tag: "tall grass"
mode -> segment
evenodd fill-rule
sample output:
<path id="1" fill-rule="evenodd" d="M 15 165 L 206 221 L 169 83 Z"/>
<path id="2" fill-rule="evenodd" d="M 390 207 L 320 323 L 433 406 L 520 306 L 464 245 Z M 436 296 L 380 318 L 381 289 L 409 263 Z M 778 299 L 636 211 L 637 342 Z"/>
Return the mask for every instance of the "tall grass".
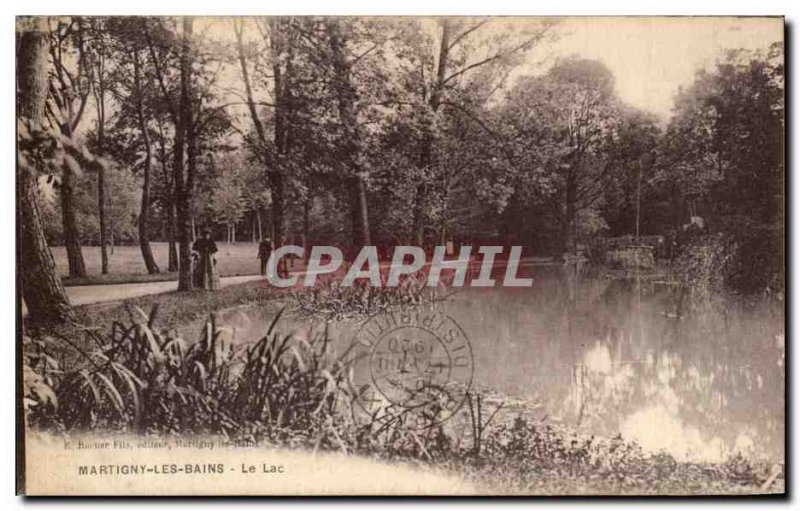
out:
<path id="1" fill-rule="evenodd" d="M 235 333 L 217 324 L 214 314 L 210 316 L 198 340 L 190 343 L 170 332 L 160 332 L 154 327 L 158 310 L 155 306 L 148 316 L 138 309 L 139 320 L 128 326 L 115 322 L 107 342 L 90 351 L 82 350 L 77 363 L 67 369 L 47 352 L 46 342 L 26 339 L 25 358 L 25 394 L 29 425 L 60 430 L 110 430 L 143 433 L 205 433 L 231 435 L 255 430 L 266 436 L 286 428 L 307 431 L 333 413 L 336 390 L 343 379 L 344 365 L 325 356 L 329 341 L 325 332 L 310 338 L 295 334 L 281 335 L 275 328 L 281 314 L 276 315 L 263 337 L 255 343 L 235 346 L 232 341 Z"/>

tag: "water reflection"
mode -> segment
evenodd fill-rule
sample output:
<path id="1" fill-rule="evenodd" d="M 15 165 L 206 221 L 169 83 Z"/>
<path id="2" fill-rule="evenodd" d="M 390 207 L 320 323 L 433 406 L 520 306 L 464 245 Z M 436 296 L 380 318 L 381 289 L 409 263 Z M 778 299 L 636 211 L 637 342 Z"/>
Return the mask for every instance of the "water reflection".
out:
<path id="1" fill-rule="evenodd" d="M 590 275 L 584 266 L 535 267 L 533 289 L 464 290 L 447 309 L 472 336 L 476 360 L 476 380 L 502 391 L 537 398 L 545 402 L 549 420 L 561 421 L 597 434 L 621 434 L 639 441 L 645 449 L 664 449 L 681 459 L 719 460 L 736 451 L 758 458 L 782 461 L 784 428 L 783 312 L 764 308 L 710 308 L 688 311 L 676 310 L 682 300 L 677 289 L 658 280 L 639 278 L 613 278 Z"/>
<path id="2" fill-rule="evenodd" d="M 784 461 L 784 346 L 782 309 L 767 307 L 709 307 L 686 311 L 677 287 L 653 278 L 615 278 L 594 274 L 587 267 L 573 266 L 537 266 L 531 270 L 535 280 L 533 288 L 463 289 L 443 305 L 445 312 L 459 322 L 472 341 L 476 385 L 542 402 L 541 416 L 599 435 L 623 434 L 649 450 L 666 450 L 679 459 L 720 460 L 737 451 L 755 458 Z M 345 323 L 334 326 L 335 338 L 348 341 L 356 325 Z M 253 334 L 261 329 L 258 321 L 247 324 Z"/>

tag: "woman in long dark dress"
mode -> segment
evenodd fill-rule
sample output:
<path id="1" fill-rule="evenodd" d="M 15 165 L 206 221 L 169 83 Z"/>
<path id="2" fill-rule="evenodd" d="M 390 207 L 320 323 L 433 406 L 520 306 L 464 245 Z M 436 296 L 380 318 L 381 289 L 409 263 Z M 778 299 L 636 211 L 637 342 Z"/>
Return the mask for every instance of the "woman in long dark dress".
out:
<path id="1" fill-rule="evenodd" d="M 208 290 L 216 290 L 221 287 L 215 254 L 219 250 L 212 239 L 210 231 L 205 231 L 202 238 L 196 240 L 192 247 L 195 254 L 194 259 L 195 263 L 193 275 L 195 287 Z"/>

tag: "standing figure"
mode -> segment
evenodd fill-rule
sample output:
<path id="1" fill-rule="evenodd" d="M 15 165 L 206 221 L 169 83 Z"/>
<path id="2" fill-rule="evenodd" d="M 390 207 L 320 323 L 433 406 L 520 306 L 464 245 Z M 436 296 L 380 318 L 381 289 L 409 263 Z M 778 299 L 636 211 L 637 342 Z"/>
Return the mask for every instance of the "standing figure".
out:
<path id="1" fill-rule="evenodd" d="M 258 251 L 258 256 L 257 256 L 260 260 L 260 267 L 261 275 L 267 275 L 267 264 L 273 249 L 271 241 L 268 236 L 263 239 L 259 244 Z"/>
<path id="2" fill-rule="evenodd" d="M 218 250 L 217 246 L 211 238 L 211 231 L 206 229 L 203 233 L 203 237 L 195 241 L 192 248 L 195 253 L 194 258 L 195 263 L 193 275 L 195 287 L 208 290 L 218 290 L 221 286 L 215 254 Z"/>

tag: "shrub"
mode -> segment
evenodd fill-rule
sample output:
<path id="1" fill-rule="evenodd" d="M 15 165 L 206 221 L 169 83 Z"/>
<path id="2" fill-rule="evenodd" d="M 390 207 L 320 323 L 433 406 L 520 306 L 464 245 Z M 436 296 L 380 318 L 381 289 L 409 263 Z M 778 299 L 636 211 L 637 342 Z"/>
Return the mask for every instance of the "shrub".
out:
<path id="1" fill-rule="evenodd" d="M 721 291 L 725 283 L 726 270 L 733 255 L 735 247 L 727 237 L 721 234 L 714 235 L 699 235 L 694 237 L 691 242 L 686 245 L 674 262 L 674 268 L 682 277 L 685 288 L 690 291 L 691 297 L 695 303 L 704 303 L 709 301 L 717 292 Z"/>

